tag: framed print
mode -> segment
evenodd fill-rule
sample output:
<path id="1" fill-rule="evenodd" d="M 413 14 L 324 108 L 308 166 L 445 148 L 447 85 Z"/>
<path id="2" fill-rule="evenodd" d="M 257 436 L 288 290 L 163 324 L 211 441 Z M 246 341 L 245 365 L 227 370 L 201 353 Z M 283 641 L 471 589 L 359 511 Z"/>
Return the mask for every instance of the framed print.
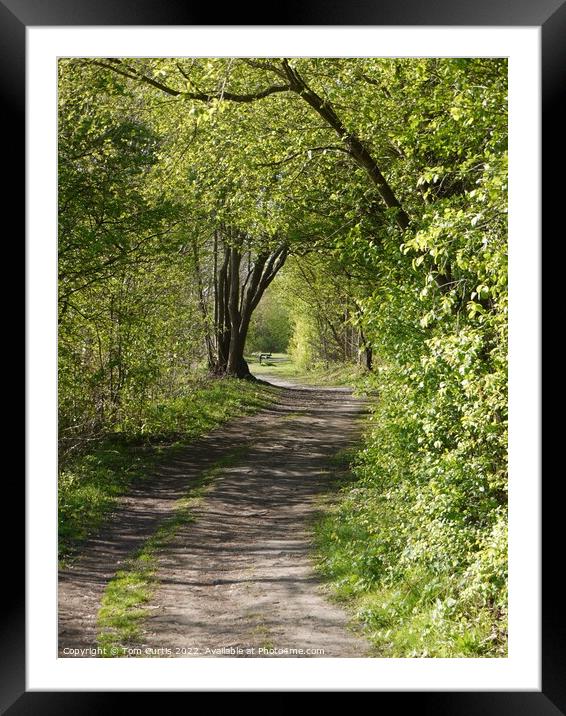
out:
<path id="1" fill-rule="evenodd" d="M 209 12 L 168 3 L 106 4 L 1 0 L 2 95 L 7 99 L 6 136 L 24 143 L 22 118 L 26 118 L 27 417 L 26 554 L 18 556 L 10 589 L 15 599 L 3 615 L 2 706 L 8 713 L 99 712 L 142 690 L 151 700 L 173 691 L 375 691 L 383 707 L 408 704 L 432 714 L 566 714 L 564 630 L 552 545 L 560 543 L 556 485 L 540 475 L 540 223 L 558 203 L 558 186 L 541 173 L 539 132 L 545 131 L 543 168 L 555 163 L 564 58 L 565 8 L 559 0 L 528 6 L 495 2 L 394 5 L 285 6 L 276 24 L 228 7 L 224 25 L 208 24 Z M 9 207 L 22 200 L 21 184 L 9 182 Z"/>

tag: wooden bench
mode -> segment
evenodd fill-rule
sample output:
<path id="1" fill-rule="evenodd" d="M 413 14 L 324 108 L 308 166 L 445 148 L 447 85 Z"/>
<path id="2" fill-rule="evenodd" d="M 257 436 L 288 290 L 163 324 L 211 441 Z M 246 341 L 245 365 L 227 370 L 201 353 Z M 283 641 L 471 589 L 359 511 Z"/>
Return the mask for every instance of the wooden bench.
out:
<path id="1" fill-rule="evenodd" d="M 261 366 L 263 363 L 263 358 L 268 359 L 272 357 L 272 353 L 260 353 L 259 358 L 259 362 Z"/>

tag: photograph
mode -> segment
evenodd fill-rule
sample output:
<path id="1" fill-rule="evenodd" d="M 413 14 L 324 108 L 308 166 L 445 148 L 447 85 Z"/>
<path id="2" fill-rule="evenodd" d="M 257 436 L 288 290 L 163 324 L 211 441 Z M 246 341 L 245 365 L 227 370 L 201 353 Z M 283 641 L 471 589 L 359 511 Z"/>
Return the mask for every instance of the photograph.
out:
<path id="1" fill-rule="evenodd" d="M 26 501 L 21 540 L 10 536 L 8 605 L 0 622 L 0 713 L 10 716 L 113 713 L 138 691 L 155 707 L 175 692 L 372 692 L 382 710 L 412 709 L 429 716 L 555 716 L 566 715 L 565 624 L 559 597 L 561 526 L 559 480 L 542 478 L 541 421 L 542 234 L 561 188 L 548 169 L 559 164 L 566 15 L 565 0 L 542 0 L 536 7 L 494 0 L 364 4 L 283 7 L 275 25 L 228 7 L 224 25 L 208 24 L 212 9 L 138 0 L 135 5 L 86 0 L 0 0 L 0 84 L 8 149 L 20 150 L 25 178 L 6 183 L 5 206 L 25 209 L 26 295 L 26 483 L 6 479 L 6 506 Z"/>
<path id="2" fill-rule="evenodd" d="M 159 658 L 505 657 L 507 653 L 507 347 L 508 63 L 506 58 L 174 57 L 63 57 L 58 59 L 58 653 L 60 657 Z"/>

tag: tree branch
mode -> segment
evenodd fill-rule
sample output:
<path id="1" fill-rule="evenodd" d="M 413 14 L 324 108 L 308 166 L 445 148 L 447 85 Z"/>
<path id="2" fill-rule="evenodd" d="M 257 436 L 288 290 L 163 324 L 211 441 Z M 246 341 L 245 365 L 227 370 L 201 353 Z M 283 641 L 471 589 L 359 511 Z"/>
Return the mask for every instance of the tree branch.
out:
<path id="1" fill-rule="evenodd" d="M 291 161 L 307 152 L 319 152 L 328 150 L 331 151 L 339 151 L 351 155 L 348 149 L 344 147 L 336 145 L 328 145 L 326 146 L 314 147 L 296 152 L 280 160 L 272 162 L 260 163 L 256 164 L 257 167 L 267 167 L 278 166 Z"/>
<path id="2" fill-rule="evenodd" d="M 364 144 L 355 133 L 349 132 L 335 112 L 331 104 L 323 99 L 312 90 L 298 72 L 291 66 L 286 58 L 282 60 L 282 65 L 289 81 L 290 89 L 304 99 L 336 132 L 344 142 L 350 153 L 357 163 L 364 168 L 377 188 L 382 199 L 388 208 L 396 209 L 396 223 L 404 231 L 409 225 L 409 218 L 399 201 L 380 170 L 377 164 Z"/>
<path id="3" fill-rule="evenodd" d="M 273 85 L 255 93 L 238 94 L 223 91 L 219 93 L 193 92 L 180 92 L 144 74 L 138 72 L 126 65 L 126 70 L 120 69 L 115 65 L 125 66 L 120 60 L 109 60 L 110 64 L 99 61 L 93 62 L 127 77 L 140 80 L 174 96 L 182 95 L 189 99 L 207 102 L 217 99 L 243 103 L 250 103 L 274 94 L 292 91 L 302 98 L 332 127 L 345 144 L 346 150 L 360 166 L 364 168 L 377 188 L 379 194 L 387 207 L 396 210 L 395 220 L 402 231 L 408 228 L 410 221 L 399 200 L 386 180 L 368 149 L 355 133 L 348 131 L 336 113 L 331 103 L 323 99 L 311 89 L 303 78 L 289 63 L 288 59 L 284 58 L 281 64 L 282 69 L 278 74 L 287 78 L 288 83 L 281 85 Z"/>
<path id="4" fill-rule="evenodd" d="M 199 101 L 209 102 L 216 99 L 244 103 L 250 103 L 276 93 L 286 92 L 290 89 L 288 85 L 272 85 L 264 89 L 254 93 L 244 94 L 232 93 L 223 91 L 218 93 L 194 92 L 186 92 L 178 90 L 132 68 L 126 65 L 121 61 L 116 62 L 112 60 L 108 60 L 111 64 L 94 59 L 93 63 L 129 78 L 144 82 L 173 96 L 180 96 Z M 187 74 L 181 71 L 181 73 L 187 80 Z"/>

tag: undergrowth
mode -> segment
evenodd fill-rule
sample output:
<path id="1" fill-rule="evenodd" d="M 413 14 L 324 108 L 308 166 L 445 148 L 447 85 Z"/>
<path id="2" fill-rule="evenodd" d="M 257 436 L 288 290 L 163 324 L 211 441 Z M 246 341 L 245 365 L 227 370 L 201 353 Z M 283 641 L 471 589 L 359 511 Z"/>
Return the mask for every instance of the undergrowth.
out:
<path id="1" fill-rule="evenodd" d="M 507 653 L 507 534 L 506 507 L 499 482 L 487 472 L 480 459 L 459 457 L 457 450 L 437 450 L 436 456 L 419 447 L 419 432 L 406 418 L 408 401 L 391 400 L 400 394 L 399 385 L 383 385 L 378 402 L 374 400 L 361 448 L 350 459 L 350 473 L 317 522 L 315 529 L 319 571 L 329 584 L 332 594 L 351 611 L 374 646 L 376 657 L 505 657 Z"/>

